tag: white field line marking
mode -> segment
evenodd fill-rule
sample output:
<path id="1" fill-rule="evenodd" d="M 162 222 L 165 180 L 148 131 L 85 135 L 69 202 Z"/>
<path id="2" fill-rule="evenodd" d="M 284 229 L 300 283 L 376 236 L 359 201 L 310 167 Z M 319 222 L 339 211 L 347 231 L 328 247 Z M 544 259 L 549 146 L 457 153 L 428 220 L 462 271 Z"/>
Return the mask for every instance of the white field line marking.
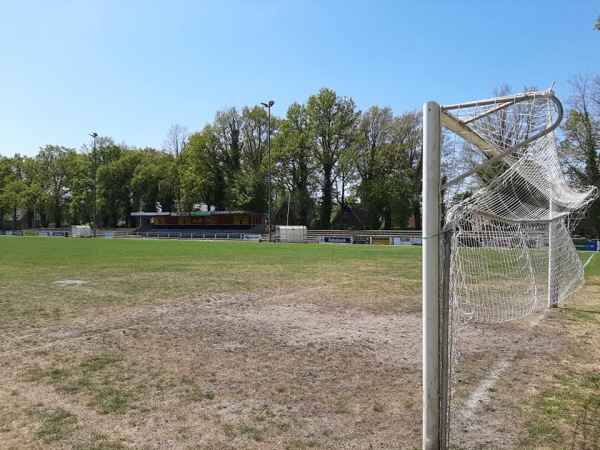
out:
<path id="1" fill-rule="evenodd" d="M 583 266 L 584 270 L 585 268 L 597 253 L 595 251 L 587 260 L 584 264 Z"/>
<path id="2" fill-rule="evenodd" d="M 503 373 L 510 365 L 512 358 L 507 357 L 497 363 L 490 373 L 489 377 L 482 382 L 469 398 L 464 408 L 463 415 L 467 418 L 471 417 L 480 404 L 486 400 L 490 391 Z"/>
<path id="3" fill-rule="evenodd" d="M 480 404 L 487 400 L 489 393 L 505 370 L 510 367 L 510 365 L 514 359 L 516 353 L 514 350 L 511 354 L 497 362 L 491 371 L 489 377 L 483 380 L 477 388 L 471 395 L 465 405 L 463 412 L 463 416 L 467 418 L 471 417 Z M 539 325 L 546 314 L 545 311 L 534 318 L 530 325 L 531 330 Z"/>
<path id="4" fill-rule="evenodd" d="M 514 355 L 510 355 L 497 363 L 491 371 L 489 377 L 481 382 L 477 389 L 473 392 L 466 403 L 463 413 L 465 417 L 471 417 L 479 405 L 487 399 L 489 391 L 492 389 L 504 371 L 509 367 Z M 530 326 L 533 329 L 540 324 L 545 314 L 541 314 L 533 320 Z M 597 254 L 595 251 L 586 261 L 583 266 L 584 269 Z"/>

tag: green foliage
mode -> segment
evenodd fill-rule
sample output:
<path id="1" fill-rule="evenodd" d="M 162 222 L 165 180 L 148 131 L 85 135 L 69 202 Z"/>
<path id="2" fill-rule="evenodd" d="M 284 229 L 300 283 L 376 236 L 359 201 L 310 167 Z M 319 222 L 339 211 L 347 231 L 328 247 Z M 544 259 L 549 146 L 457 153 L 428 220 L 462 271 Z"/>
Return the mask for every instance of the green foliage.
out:
<path id="1" fill-rule="evenodd" d="M 320 227 L 324 229 L 330 229 L 331 215 L 333 207 L 333 193 L 336 171 L 339 167 L 340 159 L 351 150 L 356 134 L 356 128 L 360 113 L 356 111 L 354 101 L 350 98 L 338 96 L 333 90 L 322 88 L 317 95 L 309 97 L 306 108 L 308 142 L 320 170 L 319 189 L 321 193 L 320 204 Z"/>
<path id="2" fill-rule="evenodd" d="M 361 200 L 361 205 L 366 215 L 367 227 L 376 229 L 382 227 L 386 229 L 405 227 L 410 216 L 414 215 L 417 228 L 420 224 L 420 203 L 422 158 L 421 151 L 421 119 L 419 114 L 414 111 L 395 118 L 390 108 L 382 108 L 373 107 L 363 115 L 359 130 L 357 161 L 361 180 L 357 192 Z"/>
<path id="3" fill-rule="evenodd" d="M 12 158 L 6 158 L 0 157 L 0 228 L 2 227 L 5 217 L 9 217 L 13 222 L 12 227 L 17 229 L 17 213 L 19 209 L 28 211 L 28 220 L 33 216 L 33 209 L 37 208 L 40 213 L 44 213 L 45 206 L 48 202 L 49 197 L 44 189 L 42 185 L 43 181 L 41 169 L 35 160 L 17 155 Z"/>
<path id="4" fill-rule="evenodd" d="M 95 211 L 99 226 L 115 227 L 123 221 L 135 227 L 131 212 L 139 210 L 157 211 L 191 210 L 201 203 L 218 210 L 235 209 L 267 212 L 270 184 L 273 214 L 280 208 L 289 209 L 290 223 L 329 229 L 333 211 L 351 200 L 368 214 L 370 228 L 403 227 L 412 213 L 420 224 L 420 173 L 418 144 L 411 136 L 421 131 L 418 115 L 411 113 L 395 118 L 389 108 L 374 108 L 363 117 L 351 99 L 324 87 L 304 104 L 294 103 L 288 109 L 285 120 L 271 114 L 259 105 L 218 111 L 212 124 L 206 125 L 201 131 L 189 134 L 184 126 L 174 125 L 168 132 L 163 151 L 150 148 L 138 149 L 116 144 L 111 137 L 96 137 L 93 148 L 84 148 L 84 154 L 56 145 L 46 145 L 35 158 L 0 158 L 0 223 L 12 218 L 17 227 L 17 213 L 25 212 L 31 227 L 34 213 L 41 218 L 41 226 L 93 223 Z M 385 118 L 385 138 L 377 142 L 375 160 L 369 154 L 371 142 L 365 139 L 366 126 L 374 114 L 380 110 Z M 373 179 L 383 180 L 380 184 L 371 183 Z"/>
<path id="5" fill-rule="evenodd" d="M 156 211 L 159 205 L 165 211 L 172 211 L 176 197 L 175 188 L 172 175 L 174 169 L 175 159 L 173 155 L 164 153 L 153 149 L 145 149 L 141 151 L 143 155 L 138 165 L 136 166 L 131 179 L 131 189 L 133 196 L 139 200 L 142 206 L 145 211 Z"/>
<path id="6" fill-rule="evenodd" d="M 190 136 L 188 145 L 183 154 L 181 173 L 181 178 L 184 202 L 188 210 L 192 208 L 195 203 L 204 203 L 209 207 L 223 204 L 224 196 L 224 172 L 220 162 L 218 138 L 213 128 L 207 125 L 201 132 L 195 133 Z"/>
<path id="7" fill-rule="evenodd" d="M 259 172 L 243 171 L 238 174 L 234 183 L 228 191 L 229 200 L 228 203 L 230 208 L 237 210 L 263 211 L 267 202 L 267 187 L 265 181 L 265 177 Z"/>
<path id="8" fill-rule="evenodd" d="M 310 226 L 311 213 L 314 209 L 315 203 L 312 193 L 312 186 L 316 186 L 317 182 L 315 178 L 315 164 L 310 145 L 307 126 L 306 106 L 295 103 L 288 108 L 286 118 L 280 122 L 280 132 L 273 140 L 272 149 L 274 160 L 278 161 L 273 169 L 272 176 L 283 191 L 282 196 L 290 204 L 291 220 L 289 224 Z"/>
<path id="9" fill-rule="evenodd" d="M 600 76 L 593 76 L 589 74 L 579 74 L 571 77 L 570 82 L 573 90 L 573 94 L 569 101 L 570 108 L 567 114 L 567 119 L 562 128 L 564 137 L 560 144 L 561 157 L 567 166 L 568 174 L 574 181 L 582 186 L 594 186 L 600 189 L 600 110 L 593 108 L 600 91 Z M 588 217 L 594 224 L 596 231 L 596 237 L 600 236 L 600 199 L 597 199 L 588 210 Z"/>
<path id="10" fill-rule="evenodd" d="M 284 118 L 269 116 L 267 110 L 259 105 L 225 109 L 217 112 L 214 121 L 199 131 L 189 134 L 184 126 L 174 125 L 168 132 L 163 151 L 150 148 L 138 149 L 116 144 L 110 137 L 97 137 L 95 147 L 77 155 L 75 150 L 48 144 L 34 157 L 0 158 L 0 224 L 12 220 L 16 226 L 16 211 L 24 214 L 32 225 L 33 208 L 44 226 L 92 222 L 95 196 L 100 225 L 113 227 L 122 221 L 134 226 L 130 213 L 137 210 L 155 211 L 159 206 L 164 211 L 191 210 L 200 203 L 219 209 L 246 209 L 258 212 L 267 212 L 269 180 L 271 184 L 274 212 L 290 205 L 290 223 L 329 229 L 333 211 L 351 201 L 364 214 L 367 228 L 403 228 L 413 215 L 416 227 L 420 228 L 422 123 L 420 111 L 407 111 L 395 117 L 390 107 L 372 107 L 361 114 L 351 98 L 341 96 L 331 89 L 324 88 L 304 102 L 290 105 Z M 562 155 L 568 166 L 568 175 L 582 184 L 600 185 L 599 157 L 600 121 L 596 104 L 600 87 L 600 77 L 587 74 L 573 77 L 573 96 L 568 101 L 570 108 L 563 128 Z M 521 138 L 527 127 L 506 130 L 506 146 Z M 589 210 L 600 236 L 600 201 Z M 497 165 L 480 172 L 482 183 L 503 168 Z M 495 94 L 506 95 L 510 88 L 503 86 Z M 494 120 L 506 119 L 499 115 Z M 269 167 L 269 141 L 271 146 Z"/>
<path id="11" fill-rule="evenodd" d="M 17 209 L 24 206 L 24 197 L 20 194 L 27 189 L 26 182 L 22 179 L 14 179 L 4 185 L 0 197 L 0 203 L 7 212 L 12 212 L 15 222 L 14 226 L 16 229 L 16 213 Z"/>
<path id="12" fill-rule="evenodd" d="M 49 214 L 56 227 L 60 227 L 66 215 L 66 210 L 65 205 L 70 194 L 70 184 L 76 178 L 73 169 L 77 155 L 74 149 L 51 145 L 47 145 L 37 154 L 36 159 L 41 167 L 42 172 L 47 174 L 43 181 L 43 185 L 49 196 Z"/>

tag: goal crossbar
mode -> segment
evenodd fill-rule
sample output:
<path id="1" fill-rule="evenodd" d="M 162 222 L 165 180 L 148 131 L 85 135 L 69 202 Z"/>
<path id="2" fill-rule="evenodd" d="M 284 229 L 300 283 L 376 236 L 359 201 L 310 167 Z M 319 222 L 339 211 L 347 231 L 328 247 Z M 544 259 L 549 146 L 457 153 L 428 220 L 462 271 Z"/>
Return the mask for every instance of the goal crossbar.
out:
<path id="1" fill-rule="evenodd" d="M 448 129 L 482 150 L 489 156 L 488 160 L 478 166 L 443 184 L 442 188 L 446 188 L 456 184 L 469 177 L 481 171 L 492 164 L 505 158 L 521 148 L 555 130 L 561 123 L 563 116 L 563 108 L 561 102 L 557 99 L 552 90 L 547 90 L 502 97 L 458 104 L 440 106 L 440 121 L 442 126 Z M 500 111 L 518 103 L 534 100 L 535 99 L 546 99 L 553 102 L 556 109 L 555 119 L 545 128 L 513 146 L 501 150 L 475 132 L 468 124 Z M 476 107 L 494 106 L 464 121 L 455 117 L 449 111 Z"/>

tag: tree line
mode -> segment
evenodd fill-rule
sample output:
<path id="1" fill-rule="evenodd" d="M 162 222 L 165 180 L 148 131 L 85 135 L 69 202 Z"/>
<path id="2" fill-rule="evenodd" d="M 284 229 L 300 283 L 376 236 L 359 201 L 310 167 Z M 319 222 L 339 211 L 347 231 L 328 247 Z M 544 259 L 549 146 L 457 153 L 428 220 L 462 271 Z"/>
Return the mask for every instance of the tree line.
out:
<path id="1" fill-rule="evenodd" d="M 361 203 L 369 227 L 402 227 L 413 213 L 419 215 L 421 122 L 420 114 L 414 111 L 395 117 L 390 108 L 373 107 L 364 113 L 358 111 L 352 99 L 340 96 L 331 89 L 323 88 L 304 104 L 293 103 L 284 117 L 270 116 L 262 106 L 225 109 L 216 113 L 214 121 L 197 132 L 189 133 L 183 125 L 172 125 L 162 149 L 139 148 L 117 143 L 110 137 L 99 136 L 92 145 L 77 150 L 57 145 L 46 145 L 33 157 L 19 156 L 0 158 L 0 222 L 16 220 L 17 211 L 25 211 L 32 227 L 34 214 L 41 222 L 38 226 L 92 223 L 95 210 L 99 226 L 114 227 L 121 223 L 134 226 L 131 216 L 132 211 L 190 211 L 202 204 L 211 209 L 266 212 L 268 207 L 268 188 L 271 183 L 274 210 L 287 201 L 297 214 L 299 222 L 313 228 L 330 228 L 332 215 L 337 205 Z"/>
<path id="2" fill-rule="evenodd" d="M 363 112 L 358 110 L 353 100 L 325 87 L 305 102 L 290 104 L 284 117 L 270 115 L 263 106 L 224 109 L 217 112 L 213 122 L 192 134 L 182 125 L 173 125 L 168 132 L 162 149 L 140 148 L 118 143 L 104 135 L 79 151 L 57 145 L 46 145 L 33 157 L 0 157 L 0 224 L 12 221 L 16 225 L 17 211 L 24 211 L 29 223 L 23 226 L 33 226 L 33 217 L 39 217 L 41 226 L 92 223 L 95 213 L 100 227 L 136 226 L 130 215 L 134 211 L 190 211 L 202 204 L 217 210 L 245 210 L 267 213 L 270 184 L 272 191 L 273 213 L 284 204 L 295 212 L 296 222 L 312 228 L 330 229 L 333 215 L 343 205 L 353 205 L 361 211 L 365 227 L 371 229 L 404 228 L 413 216 L 417 230 L 421 224 L 422 119 L 420 110 L 395 115 L 390 107 L 372 107 Z M 563 126 L 562 152 L 571 178 L 600 187 L 598 160 L 600 109 L 600 76 L 578 75 L 571 80 L 574 95 L 568 100 L 569 112 Z"/>

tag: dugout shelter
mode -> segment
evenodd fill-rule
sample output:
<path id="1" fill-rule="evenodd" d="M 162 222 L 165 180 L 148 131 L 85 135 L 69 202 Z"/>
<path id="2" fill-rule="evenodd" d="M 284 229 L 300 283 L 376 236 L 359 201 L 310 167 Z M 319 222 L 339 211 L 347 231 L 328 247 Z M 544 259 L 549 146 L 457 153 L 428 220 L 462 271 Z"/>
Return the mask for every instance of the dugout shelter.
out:
<path id="1" fill-rule="evenodd" d="M 139 235 L 150 237 L 195 238 L 208 238 L 243 239 L 245 235 L 253 235 L 265 233 L 265 218 L 264 214 L 245 211 L 192 211 L 190 212 L 132 212 L 131 216 L 140 218 L 140 222 L 145 222 L 136 231 Z"/>

